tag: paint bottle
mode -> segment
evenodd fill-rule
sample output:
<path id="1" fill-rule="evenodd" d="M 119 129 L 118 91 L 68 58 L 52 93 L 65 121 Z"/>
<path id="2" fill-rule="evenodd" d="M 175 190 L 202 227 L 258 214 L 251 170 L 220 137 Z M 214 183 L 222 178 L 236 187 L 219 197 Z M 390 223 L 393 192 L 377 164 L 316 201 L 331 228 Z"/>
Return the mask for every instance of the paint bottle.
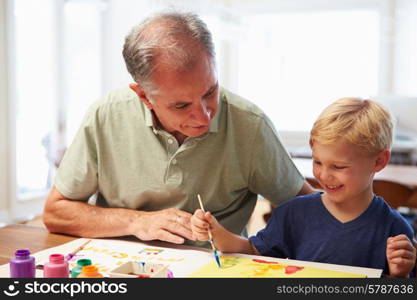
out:
<path id="1" fill-rule="evenodd" d="M 20 249 L 15 252 L 15 256 L 14 258 L 10 260 L 10 274 L 11 278 L 35 278 L 35 258 L 32 256 L 30 256 L 30 251 L 27 249 Z"/>
<path id="2" fill-rule="evenodd" d="M 85 266 L 82 268 L 82 272 L 76 277 L 78 278 L 102 278 L 103 276 L 103 275 L 99 273 L 97 267 L 92 265 L 88 265 L 90 266 Z"/>
<path id="3" fill-rule="evenodd" d="M 68 262 L 63 258 L 65 257 L 61 254 L 53 254 L 49 256 L 49 262 L 45 263 L 44 266 L 44 277 L 47 278 L 68 278 L 69 276 L 69 269 Z"/>
<path id="4" fill-rule="evenodd" d="M 71 270 L 71 277 L 76 279 L 81 272 L 83 267 L 85 266 L 92 265 L 92 261 L 89 259 L 80 259 L 77 261 L 77 265 Z"/>

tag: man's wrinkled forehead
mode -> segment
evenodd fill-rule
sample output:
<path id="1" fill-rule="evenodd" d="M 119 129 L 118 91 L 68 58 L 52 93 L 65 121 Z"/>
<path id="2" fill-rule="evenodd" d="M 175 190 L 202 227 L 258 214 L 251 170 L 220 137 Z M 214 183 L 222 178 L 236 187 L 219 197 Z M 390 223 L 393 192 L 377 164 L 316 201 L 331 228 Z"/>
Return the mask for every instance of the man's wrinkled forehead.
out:
<path id="1" fill-rule="evenodd" d="M 178 94 L 178 95 L 171 93 L 168 94 L 164 93 L 157 89 L 156 89 L 152 91 L 151 95 L 152 99 L 158 98 L 158 100 L 161 99 L 168 104 L 174 104 L 179 102 L 188 101 L 192 101 L 192 99 L 188 99 L 184 94 Z M 216 82 L 211 85 L 206 89 L 199 94 L 199 98 L 204 98 L 211 94 L 217 89 L 219 88 L 219 85 L 217 80 Z"/>

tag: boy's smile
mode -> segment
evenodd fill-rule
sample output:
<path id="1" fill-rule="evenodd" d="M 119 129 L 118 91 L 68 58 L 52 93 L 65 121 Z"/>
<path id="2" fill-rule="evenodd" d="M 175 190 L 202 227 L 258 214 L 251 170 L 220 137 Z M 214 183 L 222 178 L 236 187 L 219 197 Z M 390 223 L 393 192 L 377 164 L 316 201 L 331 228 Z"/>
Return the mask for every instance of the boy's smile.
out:
<path id="1" fill-rule="evenodd" d="M 334 186 L 325 184 L 325 186 L 323 188 L 328 192 L 333 193 L 331 192 L 336 192 L 343 188 L 344 185 L 338 185 Z"/>

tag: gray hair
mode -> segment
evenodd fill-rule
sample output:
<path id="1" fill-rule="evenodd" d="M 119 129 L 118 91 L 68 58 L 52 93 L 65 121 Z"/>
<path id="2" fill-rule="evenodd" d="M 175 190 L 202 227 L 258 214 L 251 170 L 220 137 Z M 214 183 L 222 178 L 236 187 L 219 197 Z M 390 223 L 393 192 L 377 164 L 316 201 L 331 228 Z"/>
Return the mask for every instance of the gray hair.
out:
<path id="1" fill-rule="evenodd" d="M 126 37 L 123 49 L 123 55 L 128 71 L 134 80 L 144 88 L 153 89 L 152 82 L 152 75 L 157 66 L 164 65 L 177 70 L 181 70 L 191 67 L 199 56 L 200 51 L 190 51 L 190 49 L 203 50 L 215 65 L 215 52 L 211 34 L 206 25 L 197 15 L 192 13 L 170 12 L 163 12 L 154 15 L 148 18 L 138 25 L 134 27 Z"/>

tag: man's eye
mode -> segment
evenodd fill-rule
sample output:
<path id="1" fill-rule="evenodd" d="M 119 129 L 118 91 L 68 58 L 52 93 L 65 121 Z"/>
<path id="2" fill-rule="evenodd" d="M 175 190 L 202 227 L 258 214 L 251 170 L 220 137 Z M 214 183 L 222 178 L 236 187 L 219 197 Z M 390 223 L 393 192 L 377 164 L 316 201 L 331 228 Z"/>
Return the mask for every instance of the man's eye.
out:
<path id="1" fill-rule="evenodd" d="M 205 95 L 204 94 L 203 99 L 207 99 L 214 95 L 215 90 L 213 90 L 211 91 Z"/>
<path id="2" fill-rule="evenodd" d="M 176 104 L 175 107 L 177 109 L 182 109 L 188 106 L 188 104 L 187 103 L 184 103 L 180 104 Z"/>

